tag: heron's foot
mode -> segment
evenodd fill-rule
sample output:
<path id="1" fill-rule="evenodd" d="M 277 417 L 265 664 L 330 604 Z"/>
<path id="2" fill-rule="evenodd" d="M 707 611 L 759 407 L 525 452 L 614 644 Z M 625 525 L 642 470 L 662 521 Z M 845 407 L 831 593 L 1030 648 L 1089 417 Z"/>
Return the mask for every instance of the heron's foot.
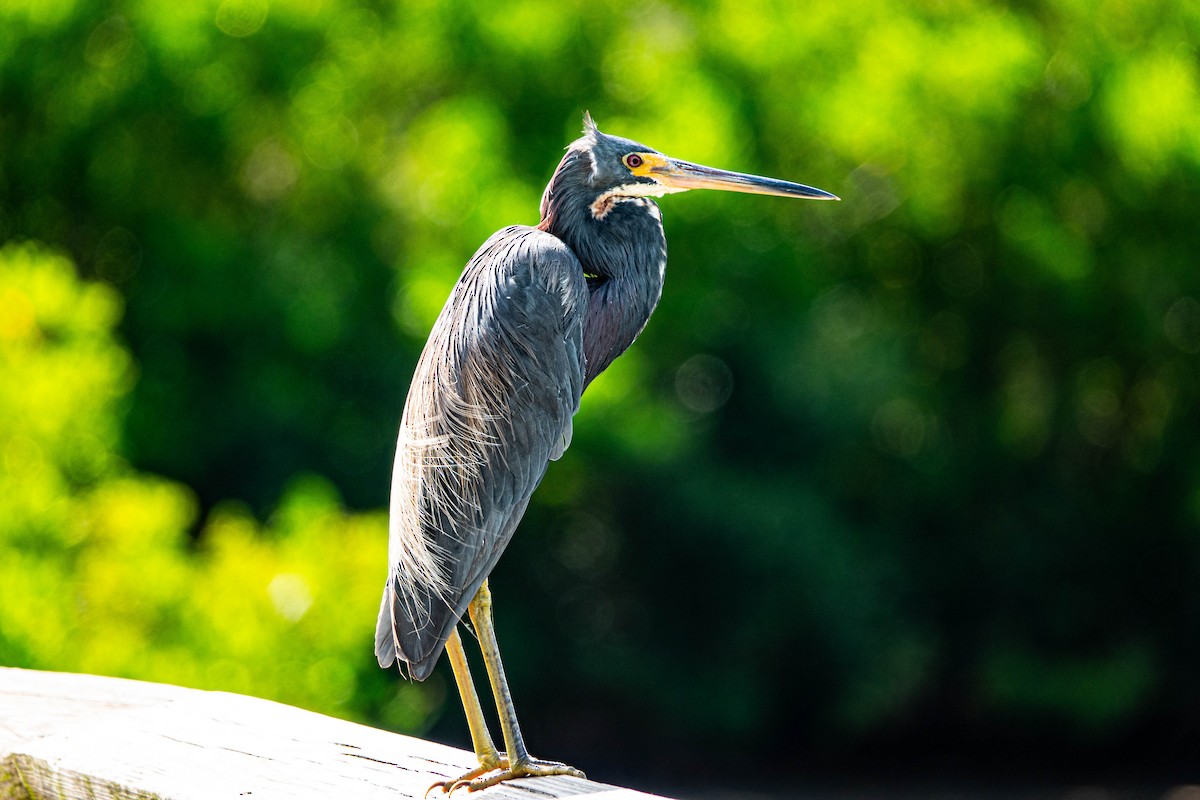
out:
<path id="1" fill-rule="evenodd" d="M 480 765 L 458 777 L 433 783 L 428 788 L 425 793 L 425 798 L 436 789 L 440 789 L 444 793 L 449 793 L 462 786 L 470 786 L 473 781 L 481 776 L 498 769 L 509 770 L 509 761 L 505 753 L 497 753 L 493 755 L 479 757 Z"/>
<path id="2" fill-rule="evenodd" d="M 587 777 L 581 770 L 560 762 L 546 761 L 530 758 L 515 761 L 494 774 L 481 777 L 483 773 L 476 775 L 469 773 L 452 784 L 447 791 L 452 792 L 456 789 L 465 787 L 470 791 L 480 790 L 512 779 L 528 777 L 568 776 L 580 778 Z"/>

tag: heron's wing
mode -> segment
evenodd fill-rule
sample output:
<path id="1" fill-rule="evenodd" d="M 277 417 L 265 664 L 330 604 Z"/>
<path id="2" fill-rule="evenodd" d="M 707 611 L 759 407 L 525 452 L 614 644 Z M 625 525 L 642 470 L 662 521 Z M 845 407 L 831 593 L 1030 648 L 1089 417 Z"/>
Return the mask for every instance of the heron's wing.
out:
<path id="1" fill-rule="evenodd" d="M 376 652 L 382 666 L 398 658 L 408 663 L 412 676 L 422 679 L 432 669 L 448 636 L 506 546 L 550 460 L 560 456 L 571 438 L 571 417 L 578 408 L 584 380 L 582 330 L 588 295 L 582 269 L 572 252 L 557 238 L 533 228 L 513 227 L 497 233 L 473 256 L 442 312 L 420 359 L 404 412 L 393 475 L 389 551 L 391 565 L 377 629 Z"/>

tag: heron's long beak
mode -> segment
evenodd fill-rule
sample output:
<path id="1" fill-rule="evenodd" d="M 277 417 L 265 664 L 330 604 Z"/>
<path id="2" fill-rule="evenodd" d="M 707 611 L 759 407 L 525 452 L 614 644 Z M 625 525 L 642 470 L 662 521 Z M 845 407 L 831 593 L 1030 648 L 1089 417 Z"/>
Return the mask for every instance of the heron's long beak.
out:
<path id="1" fill-rule="evenodd" d="M 708 189 L 801 198 L 828 200 L 841 200 L 835 195 L 814 187 L 782 180 L 716 169 L 672 158 L 662 158 L 660 162 L 650 165 L 649 174 L 662 185 L 679 190 Z"/>

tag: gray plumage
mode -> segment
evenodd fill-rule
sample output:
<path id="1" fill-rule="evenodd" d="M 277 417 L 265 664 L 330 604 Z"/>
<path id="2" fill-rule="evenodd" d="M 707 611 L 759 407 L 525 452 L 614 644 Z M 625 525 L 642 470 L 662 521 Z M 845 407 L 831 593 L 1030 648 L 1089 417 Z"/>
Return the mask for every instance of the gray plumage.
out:
<path id="1" fill-rule="evenodd" d="M 392 567 L 378 626 L 376 648 L 381 665 L 388 666 L 397 655 L 407 663 L 414 679 L 427 677 L 452 629 L 503 551 L 550 459 L 560 457 L 570 436 L 572 415 L 578 408 L 584 377 L 582 322 L 587 302 L 587 287 L 577 259 L 559 240 L 537 229 L 513 226 L 494 235 L 472 259 L 444 308 L 419 363 L 404 412 L 393 477 L 389 557 Z"/>
<path id="2" fill-rule="evenodd" d="M 716 188 L 804 197 L 833 197 L 811 187 L 715 170 L 671 159 L 642 144 L 599 132 L 588 116 L 583 137 L 570 145 L 544 193 L 538 227 L 514 226 L 494 234 L 470 260 L 436 322 L 415 371 L 401 423 L 392 482 L 388 573 L 377 626 L 376 655 L 383 668 L 402 661 L 414 679 L 424 679 L 432 670 L 454 628 L 506 547 L 550 461 L 560 457 L 571 441 L 571 420 L 586 386 L 628 348 L 646 324 L 661 295 L 667 256 L 660 212 L 652 197 L 693 188 Z"/>
<path id="3" fill-rule="evenodd" d="M 660 219 L 642 198 L 636 208 L 614 210 L 601 221 L 589 209 L 596 188 L 581 193 L 573 187 L 605 185 L 593 162 L 593 149 L 647 148 L 588 129 L 588 135 L 570 147 L 544 195 L 540 228 L 514 226 L 494 234 L 470 260 L 439 317 L 416 369 L 403 416 L 393 475 L 389 549 L 390 570 L 377 627 L 376 652 L 381 667 L 402 659 L 415 679 L 429 675 L 452 629 L 503 552 L 550 460 L 560 457 L 571 439 L 571 416 L 577 411 L 584 386 L 626 349 L 647 321 L 660 295 L 666 254 Z M 629 233 L 655 246 L 630 260 Z M 573 228 L 594 229 L 594 238 L 573 236 Z"/>

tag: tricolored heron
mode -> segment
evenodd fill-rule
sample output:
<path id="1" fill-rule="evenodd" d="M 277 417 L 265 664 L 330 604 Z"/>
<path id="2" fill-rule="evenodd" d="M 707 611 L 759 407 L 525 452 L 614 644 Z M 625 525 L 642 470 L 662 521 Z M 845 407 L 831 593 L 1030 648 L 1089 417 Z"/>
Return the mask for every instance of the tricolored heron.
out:
<path id="1" fill-rule="evenodd" d="M 543 195 L 538 226 L 511 226 L 494 234 L 471 258 L 435 324 L 417 366 L 402 417 L 392 479 L 388 575 L 377 626 L 376 653 L 382 668 L 399 661 L 417 681 L 428 677 L 444 648 L 448 654 L 464 707 L 479 766 L 459 778 L 430 787 L 480 789 L 514 777 L 584 774 L 564 764 L 533 759 L 525 748 L 495 639 L 488 578 L 513 534 L 549 462 L 558 459 L 571 442 L 573 417 L 585 388 L 634 342 L 658 303 L 664 282 L 666 246 L 659 208 L 651 197 L 702 188 L 812 199 L 838 199 L 826 191 L 795 183 L 714 169 L 668 157 L 640 143 L 602 133 L 586 114 L 584 136 L 569 146 Z M 496 748 L 488 730 L 456 627 L 466 612 L 478 636 L 503 733 L 504 753 Z"/>

